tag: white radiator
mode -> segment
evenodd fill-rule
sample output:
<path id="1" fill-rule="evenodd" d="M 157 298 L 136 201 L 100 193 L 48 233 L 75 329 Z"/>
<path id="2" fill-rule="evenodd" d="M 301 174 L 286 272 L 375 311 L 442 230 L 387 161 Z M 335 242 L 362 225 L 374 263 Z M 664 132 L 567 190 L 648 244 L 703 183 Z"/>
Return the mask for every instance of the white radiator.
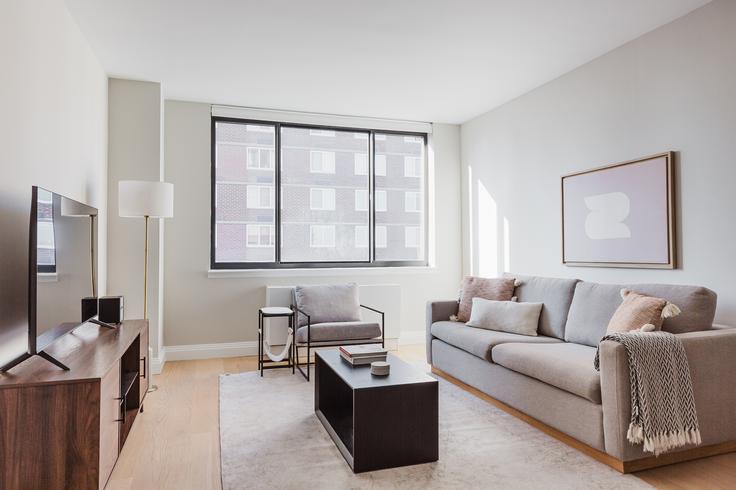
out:
<path id="1" fill-rule="evenodd" d="M 385 338 L 390 339 L 398 339 L 400 331 L 401 287 L 397 284 L 384 284 L 359 285 L 359 296 L 361 304 L 377 309 L 385 313 Z M 287 320 L 280 318 L 264 319 L 265 327 L 265 339 L 271 345 L 284 345 L 286 338 Z M 292 292 L 293 286 L 266 286 L 266 306 L 290 306 L 292 302 Z M 361 316 L 363 320 L 374 320 L 380 324 L 380 315 L 365 309 L 361 308 Z"/>

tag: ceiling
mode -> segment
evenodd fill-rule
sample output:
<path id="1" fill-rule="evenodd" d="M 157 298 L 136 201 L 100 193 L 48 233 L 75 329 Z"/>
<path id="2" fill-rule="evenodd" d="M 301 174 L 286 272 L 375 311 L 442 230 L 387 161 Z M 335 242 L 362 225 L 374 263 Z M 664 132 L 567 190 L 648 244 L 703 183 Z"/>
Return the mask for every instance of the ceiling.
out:
<path id="1" fill-rule="evenodd" d="M 460 123 L 500 105 L 702 5 L 710 0 L 362 0 L 65 0 L 109 76 L 161 82 L 165 98 L 265 108 L 454 123 Z"/>

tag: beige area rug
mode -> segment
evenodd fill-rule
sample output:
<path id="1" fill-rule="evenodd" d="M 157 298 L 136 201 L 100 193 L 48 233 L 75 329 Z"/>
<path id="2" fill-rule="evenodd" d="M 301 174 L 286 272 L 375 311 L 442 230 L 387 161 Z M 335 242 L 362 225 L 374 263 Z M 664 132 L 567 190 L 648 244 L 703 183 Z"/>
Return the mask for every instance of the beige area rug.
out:
<path id="1" fill-rule="evenodd" d="M 222 481 L 224 489 L 444 489 L 452 488 L 587 489 L 652 488 L 632 475 L 622 475 L 584 455 L 440 378 L 440 458 L 438 462 L 358 474 L 354 475 L 313 412 L 313 383 L 307 383 L 301 376 L 274 369 L 260 378 L 256 372 L 220 376 L 220 424 Z"/>

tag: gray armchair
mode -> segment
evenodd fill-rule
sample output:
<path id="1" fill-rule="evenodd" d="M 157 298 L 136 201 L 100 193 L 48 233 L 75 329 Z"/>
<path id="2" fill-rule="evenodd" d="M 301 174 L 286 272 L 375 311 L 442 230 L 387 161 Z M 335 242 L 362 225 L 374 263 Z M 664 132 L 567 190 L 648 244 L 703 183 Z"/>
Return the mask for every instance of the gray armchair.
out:
<path id="1" fill-rule="evenodd" d="M 308 380 L 310 379 L 309 369 L 311 349 L 321 347 L 334 347 L 342 345 L 371 344 L 380 344 L 385 347 L 385 314 L 380 310 L 360 304 L 358 296 L 358 286 L 354 283 L 341 284 L 297 286 L 293 289 L 292 308 L 296 316 L 296 331 L 294 337 L 294 355 L 297 370 Z M 380 323 L 372 321 L 364 321 L 361 317 L 361 308 L 380 315 Z M 299 359 L 299 348 L 306 348 L 307 362 L 306 371 L 302 369 Z"/>

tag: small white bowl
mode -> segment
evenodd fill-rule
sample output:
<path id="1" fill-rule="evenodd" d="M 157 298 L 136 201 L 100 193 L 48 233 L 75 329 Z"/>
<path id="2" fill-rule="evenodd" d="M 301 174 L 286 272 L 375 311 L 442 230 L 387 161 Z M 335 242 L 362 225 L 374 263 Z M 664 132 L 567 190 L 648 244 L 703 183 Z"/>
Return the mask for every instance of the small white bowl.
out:
<path id="1" fill-rule="evenodd" d="M 376 361 L 371 363 L 371 374 L 378 376 L 384 376 L 389 375 L 390 371 L 390 363 L 383 361 Z"/>

